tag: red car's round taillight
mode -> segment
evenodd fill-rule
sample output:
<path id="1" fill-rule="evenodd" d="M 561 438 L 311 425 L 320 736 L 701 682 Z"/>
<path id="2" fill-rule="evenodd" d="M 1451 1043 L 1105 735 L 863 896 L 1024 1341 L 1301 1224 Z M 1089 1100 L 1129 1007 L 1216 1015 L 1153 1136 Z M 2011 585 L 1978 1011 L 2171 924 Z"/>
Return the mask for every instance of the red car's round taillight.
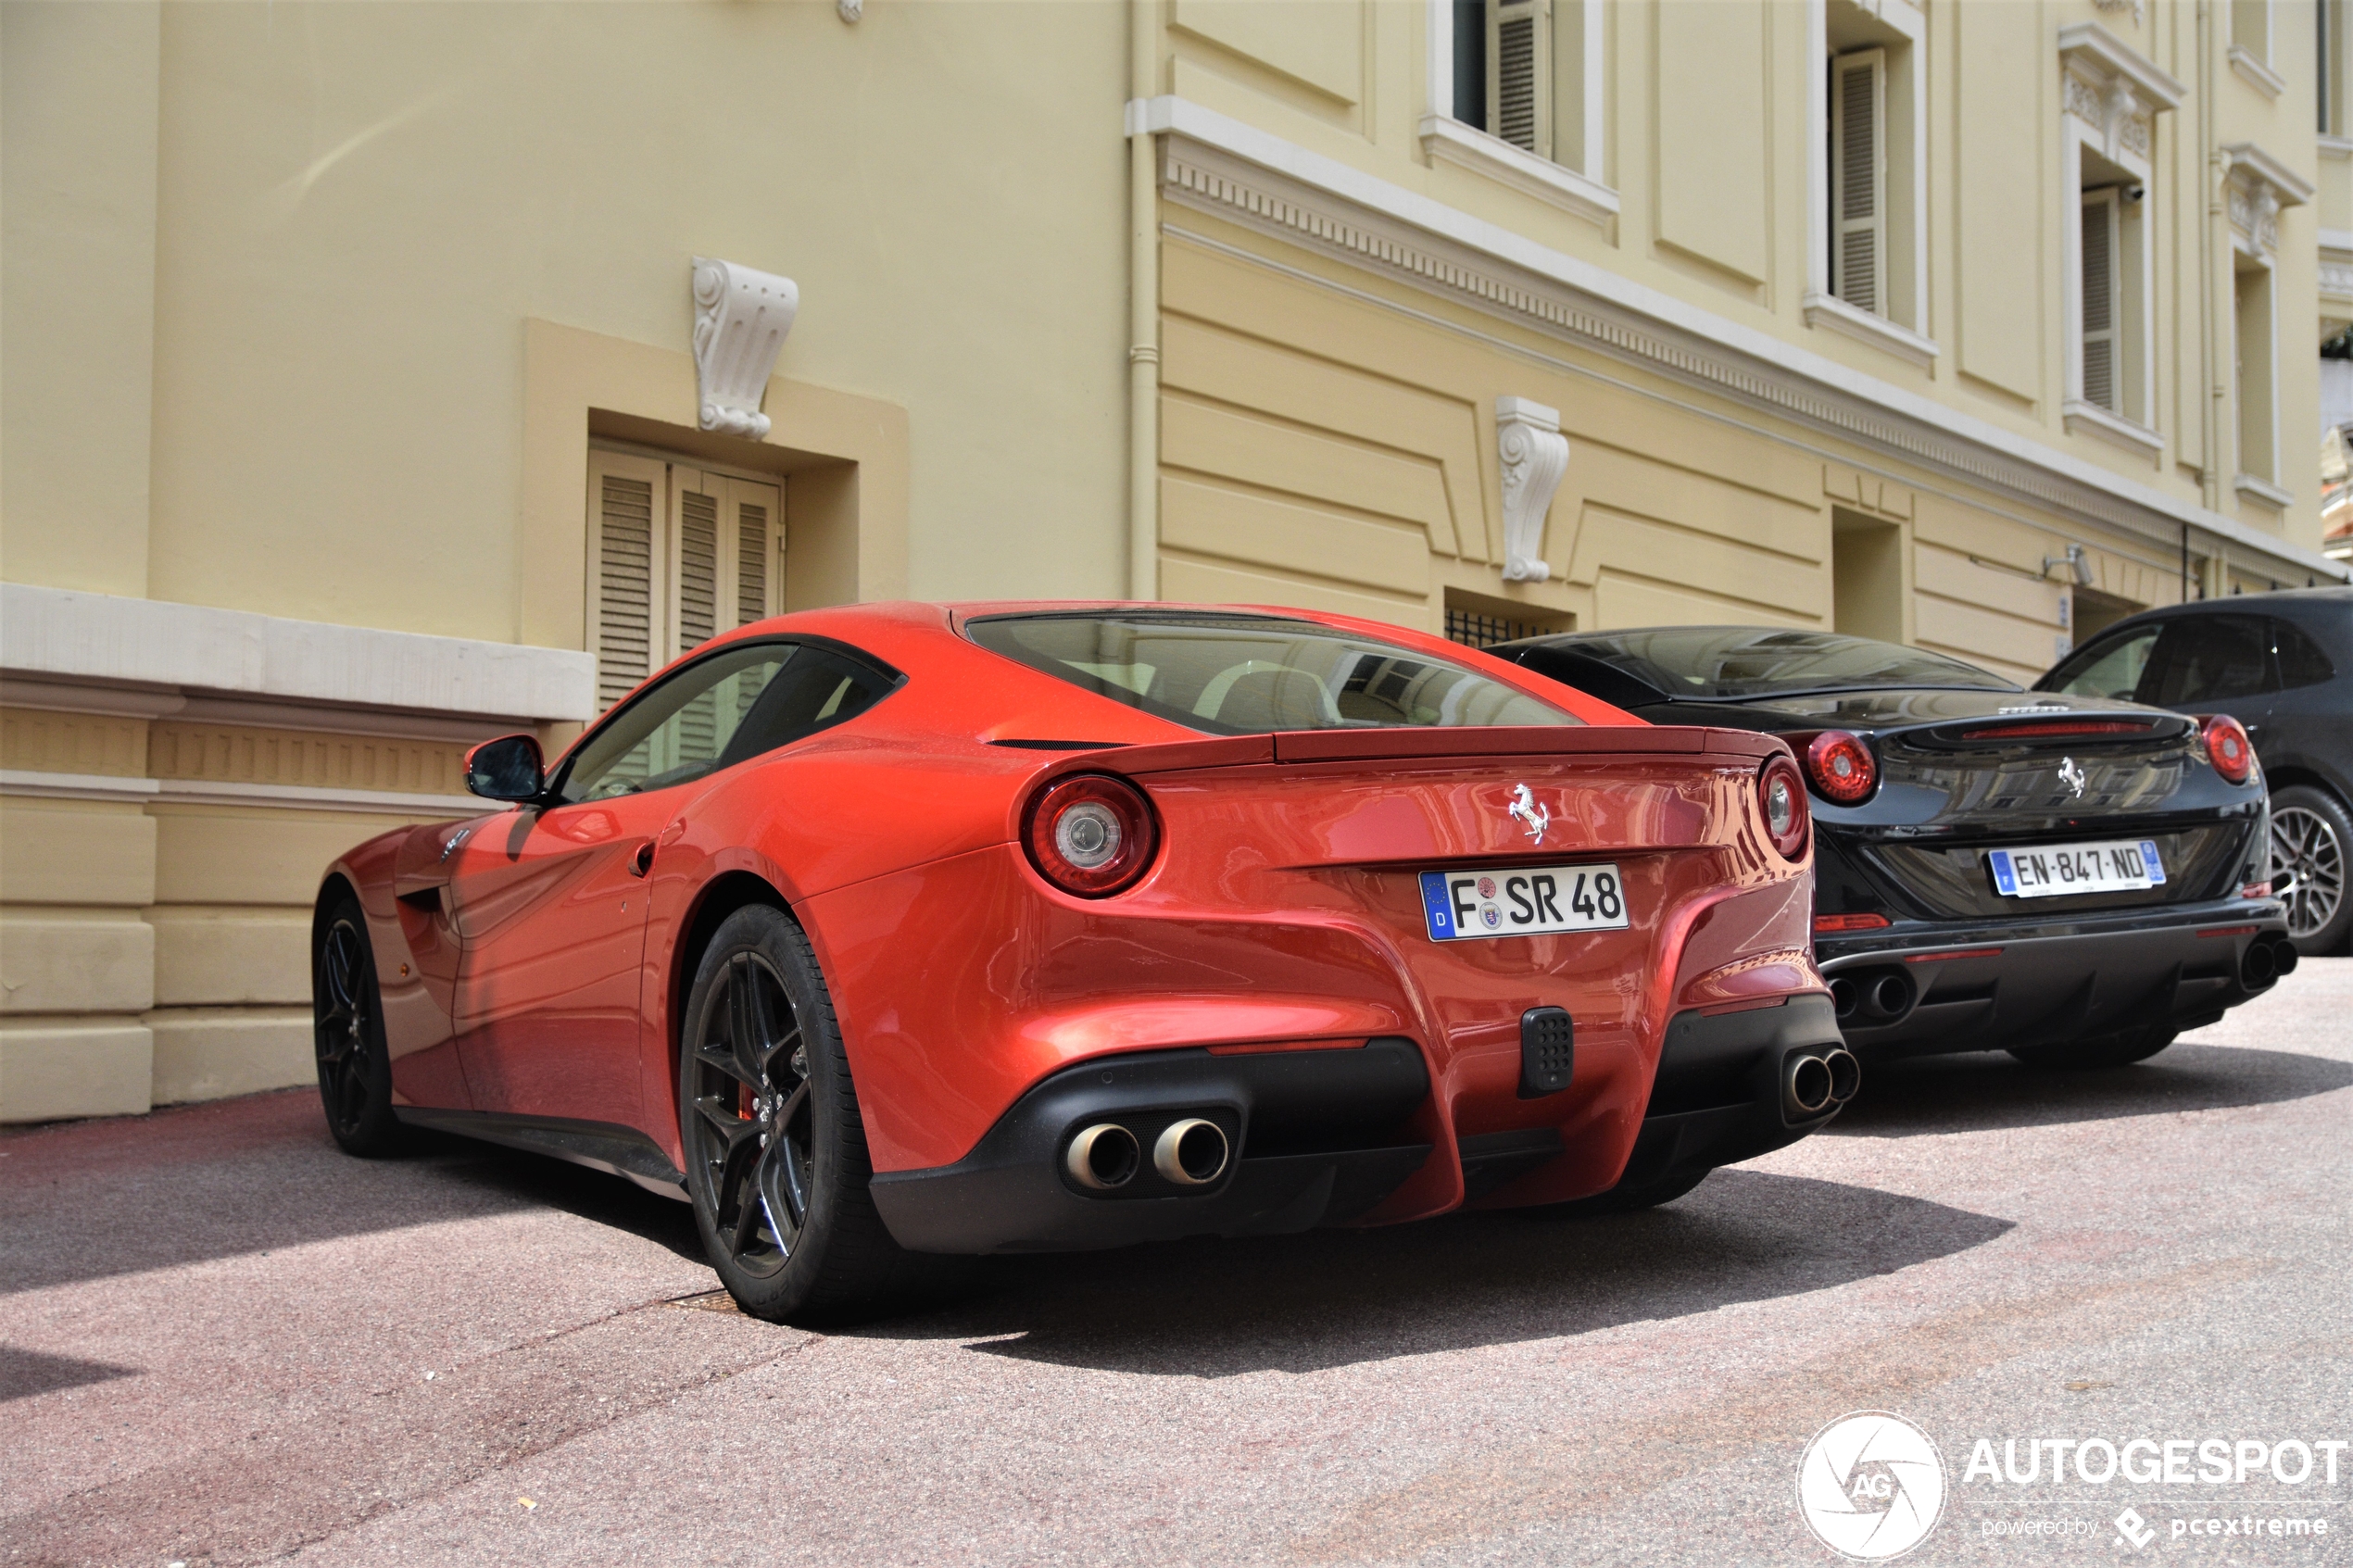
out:
<path id="1" fill-rule="evenodd" d="M 1068 893 L 1089 897 L 1107 897 L 1132 885 L 1150 866 L 1157 847 L 1157 829 L 1152 811 L 1141 792 L 1127 782 L 1109 775 L 1083 774 L 1055 781 L 1032 801 L 1026 819 L 1025 844 L 1035 868 L 1051 883 Z"/>
<path id="2" fill-rule="evenodd" d="M 1869 798 L 1876 787 L 1876 760 L 1868 745 L 1859 737 L 1845 731 L 1826 731 L 1816 736 L 1806 750 L 1806 771 L 1815 790 L 1831 802 L 1842 805 L 1856 805 Z"/>
<path id="3" fill-rule="evenodd" d="M 1797 767 L 1786 753 L 1768 759 L 1758 775 L 1761 809 L 1768 831 L 1776 850 L 1785 859 L 1793 862 L 1802 859 L 1806 850 L 1810 820 L 1805 786 Z"/>
<path id="4" fill-rule="evenodd" d="M 2202 726 L 2203 739 L 2209 758 L 2217 772 L 2230 784 L 2242 784 L 2247 780 L 2254 769 L 2255 754 L 2250 738 L 2239 721 L 2225 713 L 2207 718 Z"/>

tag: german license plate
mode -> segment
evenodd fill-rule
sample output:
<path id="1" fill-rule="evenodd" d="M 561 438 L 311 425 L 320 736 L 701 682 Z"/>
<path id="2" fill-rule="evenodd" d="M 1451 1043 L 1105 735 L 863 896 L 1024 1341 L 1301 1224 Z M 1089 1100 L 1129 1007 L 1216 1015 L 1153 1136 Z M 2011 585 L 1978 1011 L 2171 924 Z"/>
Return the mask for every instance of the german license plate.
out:
<path id="1" fill-rule="evenodd" d="M 2104 842 L 1990 850 L 1986 858 L 1997 891 L 2004 896 L 2022 898 L 2152 889 L 2166 883 L 2166 873 L 2154 840 Z"/>
<path id="2" fill-rule="evenodd" d="M 1425 872 L 1418 877 L 1428 935 L 1439 941 L 1623 929 L 1629 925 L 1626 891 L 1617 865 L 1605 863 L 1449 872 Z"/>

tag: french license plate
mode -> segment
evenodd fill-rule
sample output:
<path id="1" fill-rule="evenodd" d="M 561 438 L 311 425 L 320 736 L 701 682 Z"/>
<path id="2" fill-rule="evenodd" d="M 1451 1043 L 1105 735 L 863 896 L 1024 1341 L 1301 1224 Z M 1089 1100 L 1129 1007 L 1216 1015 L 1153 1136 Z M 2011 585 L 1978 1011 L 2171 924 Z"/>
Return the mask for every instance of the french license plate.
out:
<path id="1" fill-rule="evenodd" d="M 2167 882 L 2166 873 L 2154 840 L 2113 841 L 1988 851 L 1987 859 L 1998 893 L 2020 898 L 2151 889 Z"/>
<path id="2" fill-rule="evenodd" d="M 1426 872 L 1418 877 L 1429 937 L 1435 942 L 1628 928 L 1627 893 L 1617 865 L 1605 863 L 1450 872 Z"/>

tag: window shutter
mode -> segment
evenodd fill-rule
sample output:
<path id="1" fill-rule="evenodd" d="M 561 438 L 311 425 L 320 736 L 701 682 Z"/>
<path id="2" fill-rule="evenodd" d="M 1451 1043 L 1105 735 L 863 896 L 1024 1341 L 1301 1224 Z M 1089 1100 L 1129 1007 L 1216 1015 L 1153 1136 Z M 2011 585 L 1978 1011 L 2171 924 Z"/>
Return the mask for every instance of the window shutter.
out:
<path id="1" fill-rule="evenodd" d="M 1551 149 L 1550 103 L 1552 74 L 1549 0 L 1490 0 L 1487 45 L 1488 103 L 1487 130 L 1527 151 L 1549 157 Z"/>
<path id="2" fill-rule="evenodd" d="M 1885 54 L 1874 48 L 1839 56 L 1832 61 L 1831 162 L 1832 170 L 1833 295 L 1859 309 L 1883 314 L 1886 291 L 1886 207 L 1884 143 Z"/>
<path id="3" fill-rule="evenodd" d="M 2119 412 L 2117 367 L 2118 235 L 2118 191 L 2110 188 L 2085 193 L 2082 207 L 2081 261 L 2081 303 L 2082 395 L 2085 401 Z"/>
<path id="4" fill-rule="evenodd" d="M 781 611 L 781 489 L 739 480 L 730 486 L 730 501 L 736 531 L 732 577 L 735 585 L 734 625 L 746 625 Z"/>
<path id="5" fill-rule="evenodd" d="M 662 583 L 665 563 L 659 523 L 667 510 L 665 464 L 632 456 L 598 451 L 590 454 L 590 508 L 586 643 L 597 657 L 598 710 L 608 709 L 646 679 L 662 659 Z"/>

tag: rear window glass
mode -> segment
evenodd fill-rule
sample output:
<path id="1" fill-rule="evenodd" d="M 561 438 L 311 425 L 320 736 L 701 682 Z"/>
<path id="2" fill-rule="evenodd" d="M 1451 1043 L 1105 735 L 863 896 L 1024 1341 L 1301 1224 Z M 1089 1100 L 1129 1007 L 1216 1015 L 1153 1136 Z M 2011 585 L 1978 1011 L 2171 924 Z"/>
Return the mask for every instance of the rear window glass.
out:
<path id="1" fill-rule="evenodd" d="M 1101 696 L 1206 733 L 1226 734 L 1358 728 L 1581 724 L 1575 715 L 1441 657 L 1313 622 L 1277 618 L 1136 613 L 991 617 L 968 622 L 968 634 L 982 646 Z"/>
<path id="2" fill-rule="evenodd" d="M 1674 697 L 1728 700 L 1807 693 L 1904 687 L 2016 691 L 2019 686 L 1981 668 L 1924 650 L 1833 633 L 1749 627 L 1684 627 L 1580 636 L 1572 645 L 1578 652 L 1614 666 Z"/>

